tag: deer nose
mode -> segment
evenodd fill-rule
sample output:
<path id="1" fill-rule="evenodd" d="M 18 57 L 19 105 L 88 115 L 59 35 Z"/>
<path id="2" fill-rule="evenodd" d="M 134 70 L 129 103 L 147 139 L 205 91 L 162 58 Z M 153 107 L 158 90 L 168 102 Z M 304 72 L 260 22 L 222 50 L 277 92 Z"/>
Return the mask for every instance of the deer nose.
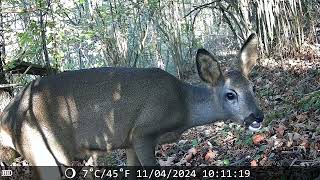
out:
<path id="1" fill-rule="evenodd" d="M 264 115 L 262 111 L 260 109 L 259 112 L 253 117 L 255 117 L 255 121 L 259 123 L 261 123 L 263 121 L 264 117 Z"/>

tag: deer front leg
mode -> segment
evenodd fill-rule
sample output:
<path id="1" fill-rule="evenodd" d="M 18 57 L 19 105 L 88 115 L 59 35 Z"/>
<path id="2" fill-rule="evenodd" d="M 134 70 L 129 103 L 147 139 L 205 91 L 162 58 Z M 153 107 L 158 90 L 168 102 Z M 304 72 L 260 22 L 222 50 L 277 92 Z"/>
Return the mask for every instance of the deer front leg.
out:
<path id="1" fill-rule="evenodd" d="M 137 179 L 137 175 L 136 173 L 139 168 L 139 166 L 141 166 L 140 162 L 134 149 L 132 148 L 128 148 L 130 149 L 126 149 L 127 159 L 127 166 L 130 166 L 130 171 L 132 171 L 132 174 L 131 172 L 128 178 L 128 180 L 135 180 Z"/>
<path id="2" fill-rule="evenodd" d="M 135 138 L 133 142 L 133 148 L 139 161 L 142 166 L 155 166 L 156 164 L 155 152 L 155 148 L 156 144 L 154 138 L 148 137 L 137 137 L 139 138 Z"/>
<path id="3" fill-rule="evenodd" d="M 138 158 L 134 149 L 132 148 L 128 148 L 130 149 L 126 149 L 127 161 L 127 166 L 141 166 L 140 162 Z"/>

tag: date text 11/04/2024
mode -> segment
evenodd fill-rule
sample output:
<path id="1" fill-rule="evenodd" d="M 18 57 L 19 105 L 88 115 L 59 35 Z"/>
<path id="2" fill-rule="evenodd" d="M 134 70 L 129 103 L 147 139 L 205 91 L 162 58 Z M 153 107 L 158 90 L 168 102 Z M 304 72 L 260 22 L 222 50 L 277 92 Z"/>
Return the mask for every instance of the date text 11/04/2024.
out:
<path id="1" fill-rule="evenodd" d="M 250 169 L 238 170 L 233 170 L 223 169 L 219 170 L 203 169 L 199 171 L 195 169 L 190 170 L 186 169 L 147 169 L 149 170 L 143 169 L 138 169 L 133 171 L 132 169 L 95 169 L 91 168 L 87 169 L 83 169 L 79 174 L 72 168 L 67 168 L 65 171 L 65 178 L 72 179 L 77 176 L 82 176 L 85 178 L 89 176 L 97 178 L 109 178 L 128 177 L 133 175 L 139 178 L 147 178 L 151 179 L 158 178 L 191 178 L 195 177 L 204 178 L 243 178 L 250 177 Z"/>

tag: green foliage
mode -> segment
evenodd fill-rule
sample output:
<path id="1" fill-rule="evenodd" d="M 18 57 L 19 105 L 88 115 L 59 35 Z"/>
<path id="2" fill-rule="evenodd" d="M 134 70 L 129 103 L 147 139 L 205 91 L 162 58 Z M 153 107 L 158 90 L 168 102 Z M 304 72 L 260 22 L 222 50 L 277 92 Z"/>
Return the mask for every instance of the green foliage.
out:
<path id="1" fill-rule="evenodd" d="M 80 0 L 78 1 L 80 5 L 83 5 L 85 2 L 85 0 Z"/>
<path id="2" fill-rule="evenodd" d="M 258 160 L 262 157 L 260 156 L 262 155 L 258 154 L 256 155 L 255 155 L 253 159 Z"/>
<path id="3" fill-rule="evenodd" d="M 272 96 L 273 94 L 273 90 L 268 88 L 263 88 L 265 89 L 261 89 L 258 93 L 261 95 L 259 96 Z"/>
<path id="4" fill-rule="evenodd" d="M 270 40 L 278 40 L 270 36 L 286 35 L 296 39 L 295 33 L 287 32 L 273 33 L 269 30 L 278 31 L 273 21 L 286 22 L 279 27 L 291 27 L 289 30 L 295 30 L 299 27 L 294 26 L 301 17 L 296 20 L 292 13 L 302 10 L 298 2 L 270 1 L 269 4 L 274 3 L 268 11 L 262 8 L 262 4 L 255 1 L 250 1 L 247 7 L 248 13 L 249 24 L 244 20 L 246 13 L 242 8 L 242 1 L 232 2 L 226 1 L 207 3 L 192 0 L 176 1 L 162 1 L 158 0 L 138 1 L 127 1 L 123 0 L 113 1 L 99 1 L 92 3 L 86 0 L 68 1 L 63 2 L 57 1 L 48 2 L 43 0 L 28 1 L 27 5 L 21 1 L 9 0 L 4 2 L 4 8 L 17 7 L 18 13 L 9 14 L 4 29 L 9 29 L 5 37 L 15 37 L 6 41 L 6 44 L 16 44 L 8 48 L 9 52 L 6 59 L 13 60 L 19 59 L 39 64 L 44 63 L 44 53 L 41 34 L 43 29 L 46 33 L 46 44 L 51 65 L 74 69 L 78 69 L 80 58 L 83 68 L 89 68 L 95 66 L 131 66 L 135 64 L 139 67 L 147 67 L 156 66 L 160 58 L 166 66 L 164 69 L 175 75 L 180 72 L 190 71 L 190 65 L 193 60 L 196 49 L 206 46 L 210 51 L 218 47 L 223 50 L 229 46 L 223 41 L 217 41 L 221 35 L 228 37 L 229 42 L 232 35 L 242 40 L 247 34 L 247 30 L 259 32 L 258 36 L 263 40 L 262 46 L 270 47 Z M 294 19 L 288 22 L 276 13 L 287 12 L 290 10 L 288 17 Z M 272 90 L 262 90 L 262 96 L 273 95 Z M 40 17 L 41 13 L 45 28 L 40 28 Z M 264 30 L 260 27 L 255 27 L 255 24 L 264 25 Z M 223 16 L 221 8 L 225 10 L 227 17 Z M 280 7 L 279 12 L 272 13 L 275 9 Z M 236 32 L 231 32 L 230 24 Z M 287 28 L 278 28 L 283 31 Z M 226 17 L 230 23 L 226 23 Z M 290 44 L 297 44 L 295 41 Z M 260 15 L 255 14 L 260 11 Z M 18 26 L 11 25 L 16 23 Z M 196 7 L 202 7 L 195 10 Z"/>
<path id="5" fill-rule="evenodd" d="M 238 138 L 237 139 L 235 143 L 236 145 L 240 145 L 251 146 L 253 144 L 252 135 L 251 133 L 249 134 L 242 135 Z M 242 132 L 243 134 L 243 131 Z"/>
<path id="6" fill-rule="evenodd" d="M 312 93 L 301 99 L 299 103 L 298 102 L 299 107 L 301 107 L 304 111 L 308 111 L 313 109 L 315 109 L 313 110 L 320 109 L 320 91 L 316 91 Z"/>
<path id="7" fill-rule="evenodd" d="M 153 10 L 157 10 L 159 6 L 160 0 L 148 0 L 148 4 L 150 9 Z"/>
<path id="8" fill-rule="evenodd" d="M 6 64 L 5 64 L 3 68 L 5 69 L 3 70 L 7 70 L 15 67 L 17 63 L 16 61 L 10 61 Z"/>
<path id="9" fill-rule="evenodd" d="M 31 43 L 32 43 L 33 38 L 30 36 L 28 32 L 21 32 L 23 33 L 18 33 L 19 45 L 22 47 L 29 45 Z"/>
<path id="10" fill-rule="evenodd" d="M 230 164 L 230 160 L 228 159 L 224 159 L 223 162 L 224 167 L 225 166 L 229 166 Z"/>
<path id="11" fill-rule="evenodd" d="M 80 35 L 80 37 L 82 37 L 84 39 L 92 39 L 96 34 L 96 32 L 92 30 L 89 30 L 85 32 Z"/>
<path id="12" fill-rule="evenodd" d="M 192 140 L 192 146 L 195 147 L 199 144 L 198 140 L 197 139 L 193 139 L 195 140 Z"/>
<path id="13" fill-rule="evenodd" d="M 272 120 L 282 118 L 285 116 L 285 112 L 281 111 L 271 111 L 270 113 L 266 115 L 265 120 L 264 120 L 266 125 L 268 125 Z"/>
<path id="14" fill-rule="evenodd" d="M 26 29 L 24 32 L 17 33 L 18 42 L 21 49 L 17 49 L 16 51 L 19 52 L 13 58 L 13 60 L 17 60 L 17 59 L 22 60 L 26 59 L 24 58 L 31 60 L 35 60 L 35 57 L 39 56 L 39 52 L 40 52 L 42 48 L 40 39 L 40 30 L 38 26 L 36 21 L 32 20 L 31 20 Z"/>
<path id="15" fill-rule="evenodd" d="M 47 27 L 52 29 L 56 27 L 54 26 L 58 25 L 54 22 L 52 21 L 47 21 L 46 24 Z"/>
<path id="16" fill-rule="evenodd" d="M 28 76 L 30 75 L 25 75 L 23 76 L 19 76 L 21 77 L 17 78 L 16 82 L 17 80 L 17 84 L 18 83 L 23 86 L 25 86 L 31 81 L 35 78 L 33 77 Z"/>
<path id="17" fill-rule="evenodd" d="M 267 149 L 267 145 L 261 145 L 259 148 L 259 152 L 261 153 L 265 153 L 263 152 Z"/>
<path id="18" fill-rule="evenodd" d="M 196 38 L 192 40 L 194 41 L 192 43 L 195 48 L 202 48 L 203 46 L 203 44 L 200 38 Z"/>

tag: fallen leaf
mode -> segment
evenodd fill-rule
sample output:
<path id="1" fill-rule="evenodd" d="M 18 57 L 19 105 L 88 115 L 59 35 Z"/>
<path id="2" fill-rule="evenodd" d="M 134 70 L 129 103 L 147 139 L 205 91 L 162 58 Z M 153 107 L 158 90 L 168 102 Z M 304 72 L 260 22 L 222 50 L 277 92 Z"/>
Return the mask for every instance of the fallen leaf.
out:
<path id="1" fill-rule="evenodd" d="M 320 141 L 315 144 L 315 149 L 318 151 L 320 151 Z"/>
<path id="2" fill-rule="evenodd" d="M 265 157 L 263 158 L 259 161 L 259 163 L 262 167 L 266 162 L 268 158 L 267 157 Z"/>
<path id="3" fill-rule="evenodd" d="M 182 158 L 179 162 L 175 164 L 177 166 L 181 166 L 187 163 L 186 159 L 184 158 Z"/>
<path id="4" fill-rule="evenodd" d="M 269 158 L 270 159 L 274 159 L 275 155 L 275 153 L 270 153 Z"/>
<path id="5" fill-rule="evenodd" d="M 271 138 L 268 138 L 266 139 L 267 143 L 267 147 L 271 148 L 269 147 L 273 147 L 274 143 L 274 140 L 271 136 Z"/>
<path id="6" fill-rule="evenodd" d="M 265 137 L 263 134 L 257 134 L 253 136 L 252 139 L 253 143 L 256 145 L 257 145 L 266 138 Z"/>
<path id="7" fill-rule="evenodd" d="M 278 138 L 274 140 L 274 144 L 273 149 L 275 149 L 281 147 L 283 144 L 283 140 L 279 138 Z"/>
<path id="8" fill-rule="evenodd" d="M 302 141 L 301 145 L 305 147 L 303 148 L 308 148 L 309 147 L 309 143 L 308 138 L 303 138 Z"/>
<path id="9" fill-rule="evenodd" d="M 197 149 L 193 147 L 194 148 L 189 149 L 187 155 L 184 157 L 185 161 L 190 161 L 192 159 L 193 155 L 196 155 L 198 151 Z"/>
<path id="10" fill-rule="evenodd" d="M 282 101 L 283 101 L 283 100 L 280 95 L 276 95 L 274 98 L 274 100 L 279 102 Z"/>
<path id="11" fill-rule="evenodd" d="M 206 137 L 207 137 L 211 136 L 212 132 L 209 130 L 205 130 L 204 133 Z"/>
<path id="12" fill-rule="evenodd" d="M 189 161 L 192 159 L 193 155 L 190 153 L 188 153 L 184 158 L 184 160 L 188 162 Z"/>
<path id="13" fill-rule="evenodd" d="M 170 157 L 168 157 L 166 161 L 159 159 L 159 161 L 158 161 L 161 167 L 162 166 L 170 166 L 174 164 L 173 161 L 174 161 L 176 157 L 174 156 Z"/>
<path id="14" fill-rule="evenodd" d="M 195 154 L 199 151 L 197 149 L 193 147 L 194 148 L 192 148 L 188 150 L 188 154 L 196 155 Z"/>
<path id="15" fill-rule="evenodd" d="M 209 141 L 207 141 L 207 143 L 211 149 L 213 147 L 212 143 Z"/>
<path id="16" fill-rule="evenodd" d="M 188 141 L 186 140 L 181 140 L 177 143 L 180 144 L 184 144 Z"/>
<path id="17" fill-rule="evenodd" d="M 295 132 L 294 132 L 293 136 L 293 140 L 296 141 L 300 140 L 301 136 L 299 133 Z"/>
<path id="18" fill-rule="evenodd" d="M 288 140 L 286 145 L 288 146 L 286 147 L 291 147 L 293 144 L 293 133 L 288 133 Z"/>
<path id="19" fill-rule="evenodd" d="M 296 117 L 298 121 L 299 122 L 303 122 L 308 119 L 308 116 L 305 114 L 300 114 L 296 116 Z"/>
<path id="20" fill-rule="evenodd" d="M 252 160 L 251 162 L 251 166 L 258 166 L 258 164 L 256 160 Z"/>
<path id="21" fill-rule="evenodd" d="M 276 128 L 275 129 L 276 133 L 281 137 L 283 136 L 284 132 L 287 128 L 285 126 L 281 125 L 280 125 Z"/>
<path id="22" fill-rule="evenodd" d="M 214 151 L 210 150 L 206 153 L 205 158 L 205 160 L 210 162 L 216 157 L 218 152 L 213 150 Z"/>
<path id="23" fill-rule="evenodd" d="M 163 151 L 167 151 L 167 150 L 172 148 L 172 145 L 170 144 L 164 144 L 163 146 L 162 144 L 162 149 Z"/>

